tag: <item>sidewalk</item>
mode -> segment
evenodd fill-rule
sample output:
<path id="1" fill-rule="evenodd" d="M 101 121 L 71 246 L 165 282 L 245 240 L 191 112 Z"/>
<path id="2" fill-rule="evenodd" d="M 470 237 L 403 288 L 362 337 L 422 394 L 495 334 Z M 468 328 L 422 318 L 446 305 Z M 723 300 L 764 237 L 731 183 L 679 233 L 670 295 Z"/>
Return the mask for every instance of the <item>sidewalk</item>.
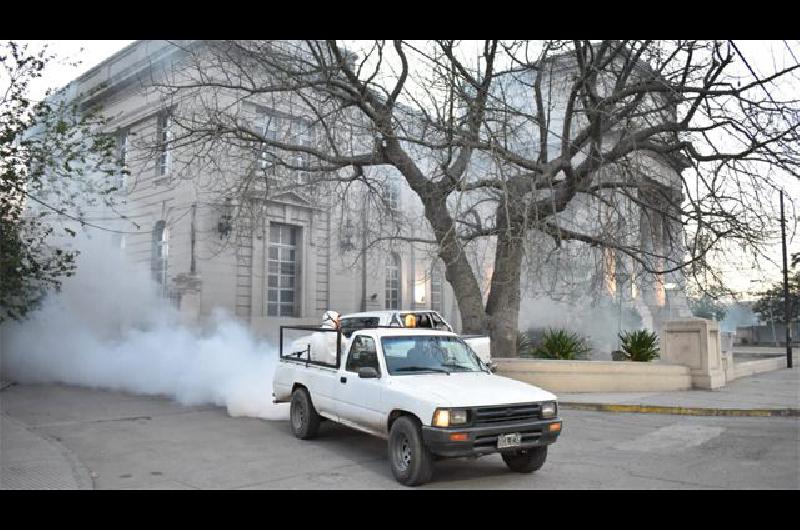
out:
<path id="1" fill-rule="evenodd" d="M 69 450 L 55 440 L 51 440 L 30 430 L 22 423 L 4 414 L 0 414 L 0 490 L 64 489 L 71 490 L 93 490 L 92 482 L 89 472 Z"/>
<path id="2" fill-rule="evenodd" d="M 558 393 L 559 403 L 564 409 L 593 410 L 615 412 L 644 412 L 668 414 L 725 416 L 800 416 L 800 369 L 796 365 L 791 369 L 784 369 L 736 379 L 722 388 L 712 391 L 696 390 L 650 393 L 631 392 L 625 393 Z"/>

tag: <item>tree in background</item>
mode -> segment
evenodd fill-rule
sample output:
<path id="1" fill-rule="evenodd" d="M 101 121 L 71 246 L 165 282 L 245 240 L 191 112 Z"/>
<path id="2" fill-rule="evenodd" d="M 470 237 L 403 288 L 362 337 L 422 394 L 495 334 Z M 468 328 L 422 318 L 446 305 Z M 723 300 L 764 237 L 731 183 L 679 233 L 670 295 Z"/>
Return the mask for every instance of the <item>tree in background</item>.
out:
<path id="1" fill-rule="evenodd" d="M 762 293 L 753 307 L 753 311 L 759 315 L 762 321 L 785 322 L 786 312 L 783 281 L 779 281 L 772 285 L 769 289 Z M 790 271 L 788 276 L 789 298 L 789 321 L 797 320 L 800 316 L 800 270 Z M 800 263 L 800 253 L 796 253 L 791 256 L 792 269 L 796 269 Z"/>
<path id="2" fill-rule="evenodd" d="M 701 296 L 689 298 L 689 306 L 695 316 L 707 319 L 720 321 L 724 320 L 727 310 L 725 305 L 718 299 L 707 293 L 703 293 Z"/>
<path id="3" fill-rule="evenodd" d="M 49 91 L 45 100 L 36 103 L 28 97 L 30 82 L 40 77 L 53 56 L 45 49 L 33 54 L 25 45 L 9 42 L 0 45 L 0 79 L 4 85 L 0 102 L 0 250 L 0 322 L 9 319 L 21 320 L 40 303 L 49 291 L 60 288 L 62 279 L 75 273 L 77 251 L 69 249 L 63 238 L 75 235 L 75 231 L 62 222 L 68 220 L 79 225 L 91 224 L 86 219 L 86 209 L 101 203 L 113 207 L 112 195 L 119 172 L 115 141 L 99 132 L 105 120 L 59 99 Z"/>
<path id="4" fill-rule="evenodd" d="M 758 255 L 771 234 L 776 191 L 782 187 L 771 170 L 798 177 L 798 103 L 774 89 L 778 80 L 793 79 L 800 63 L 777 64 L 772 72 L 759 76 L 733 41 L 484 41 L 474 53 L 457 41 L 399 41 L 363 41 L 357 54 L 335 41 L 276 42 L 238 41 L 178 44 L 188 54 L 166 78 L 153 81 L 174 113 L 176 148 L 197 147 L 184 173 L 190 179 L 204 167 L 225 168 L 232 152 L 246 153 L 250 160 L 303 172 L 310 183 L 336 183 L 345 194 L 357 183 L 380 195 L 382 182 L 374 168 L 386 168 L 400 175 L 420 201 L 424 222 L 403 224 L 406 229 L 390 235 L 395 240 L 434 246 L 457 299 L 464 333 L 490 332 L 493 350 L 514 357 L 521 295 L 520 281 L 525 253 L 543 252 L 532 240 L 581 243 L 605 250 L 609 270 L 618 255 L 634 260 L 642 272 L 660 275 L 682 270 L 691 275 L 708 272 L 708 252 L 731 244 Z M 303 135 L 280 136 L 244 115 L 243 106 L 279 107 L 282 97 L 314 132 L 311 142 Z M 221 192 L 244 199 L 258 192 L 262 173 L 242 170 L 240 181 Z M 487 283 L 469 259 L 469 250 L 482 240 L 494 253 Z M 653 164 L 680 167 L 678 189 L 661 185 Z M 644 245 L 623 227 L 645 226 L 654 233 L 652 245 Z M 575 211 L 588 204 L 597 223 L 576 223 Z M 629 206 L 635 208 L 634 219 L 624 217 Z"/>

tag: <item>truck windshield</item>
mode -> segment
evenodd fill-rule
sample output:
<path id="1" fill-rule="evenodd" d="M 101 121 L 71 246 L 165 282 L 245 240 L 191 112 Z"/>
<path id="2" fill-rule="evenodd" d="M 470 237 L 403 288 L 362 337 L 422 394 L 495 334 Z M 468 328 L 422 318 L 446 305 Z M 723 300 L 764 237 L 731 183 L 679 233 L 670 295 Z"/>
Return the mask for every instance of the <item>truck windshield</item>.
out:
<path id="1" fill-rule="evenodd" d="M 436 372 L 481 372 L 482 368 L 476 355 L 460 338 L 451 336 L 404 336 L 402 337 L 383 337 L 381 341 L 388 371 L 392 375 L 406 375 L 415 373 Z"/>

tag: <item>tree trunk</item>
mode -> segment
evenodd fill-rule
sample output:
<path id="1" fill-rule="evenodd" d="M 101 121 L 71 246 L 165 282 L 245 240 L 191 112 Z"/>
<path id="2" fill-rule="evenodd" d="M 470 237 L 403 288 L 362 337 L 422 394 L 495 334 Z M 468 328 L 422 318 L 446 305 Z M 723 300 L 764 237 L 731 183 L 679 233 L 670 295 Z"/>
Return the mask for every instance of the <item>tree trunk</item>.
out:
<path id="1" fill-rule="evenodd" d="M 476 277 L 467 259 L 463 245 L 458 238 L 455 223 L 449 212 L 447 204 L 447 194 L 425 177 L 394 136 L 384 136 L 386 143 L 385 152 L 391 162 L 403 175 L 409 185 L 423 203 L 425 216 L 432 228 L 439 248 L 439 255 L 445 264 L 445 277 L 452 287 L 461 313 L 462 334 L 480 334 L 486 331 L 486 315 L 484 311 L 482 294 Z"/>
<path id="2" fill-rule="evenodd" d="M 448 212 L 445 197 L 440 202 L 436 200 L 425 202 L 425 213 L 434 230 L 436 238 L 439 243 L 439 254 L 445 265 L 445 277 L 452 287 L 456 298 L 461 316 L 461 331 L 465 334 L 480 334 L 486 332 L 486 315 L 484 310 L 482 294 L 473 270 L 468 260 L 462 245 L 456 236 L 454 224 Z"/>
<path id="3" fill-rule="evenodd" d="M 497 215 L 498 225 L 501 229 L 497 237 L 495 263 L 491 283 L 490 291 L 486 307 L 491 345 L 492 357 L 517 357 L 517 348 L 518 319 L 521 299 L 520 292 L 521 263 L 523 254 L 522 239 L 513 228 L 507 229 L 506 212 L 504 208 L 498 208 Z"/>

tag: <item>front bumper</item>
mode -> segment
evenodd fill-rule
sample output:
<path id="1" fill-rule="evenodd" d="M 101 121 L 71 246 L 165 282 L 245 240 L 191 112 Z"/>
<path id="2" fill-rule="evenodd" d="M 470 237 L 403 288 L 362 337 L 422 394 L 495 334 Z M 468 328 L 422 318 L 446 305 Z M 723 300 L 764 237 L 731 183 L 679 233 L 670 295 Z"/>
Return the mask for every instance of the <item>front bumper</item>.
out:
<path id="1" fill-rule="evenodd" d="M 551 424 L 563 424 L 560 416 L 553 419 L 524 421 L 500 425 L 456 427 L 443 428 L 426 426 L 422 427 L 423 440 L 431 452 L 438 456 L 449 457 L 478 456 L 503 451 L 513 451 L 552 444 L 557 440 L 561 430 L 553 432 L 549 429 Z M 497 440 L 499 434 L 521 433 L 522 445 L 502 450 L 497 448 Z M 455 433 L 465 433 L 467 437 L 466 441 L 451 441 L 450 436 Z"/>

